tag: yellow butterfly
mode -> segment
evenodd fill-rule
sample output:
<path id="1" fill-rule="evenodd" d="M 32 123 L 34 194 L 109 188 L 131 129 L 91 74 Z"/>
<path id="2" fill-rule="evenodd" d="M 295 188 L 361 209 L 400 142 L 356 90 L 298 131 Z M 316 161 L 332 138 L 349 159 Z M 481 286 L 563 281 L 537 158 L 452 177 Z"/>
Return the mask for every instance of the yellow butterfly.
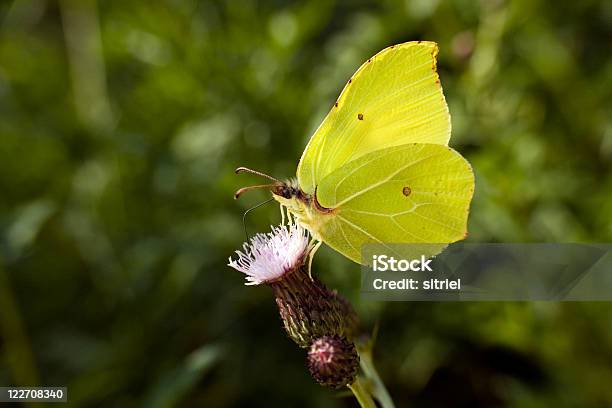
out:
<path id="1" fill-rule="evenodd" d="M 269 188 L 277 201 L 318 241 L 316 248 L 323 242 L 357 263 L 361 263 L 361 245 L 369 243 L 450 243 L 466 238 L 469 207 L 474 189 L 474 177 L 469 163 L 458 153 L 447 146 L 451 131 L 450 116 L 436 69 L 437 43 L 420 41 L 390 46 L 366 61 L 349 80 L 336 102 L 309 142 L 299 162 L 296 179 L 283 182 L 261 173 L 242 167 L 237 172 L 249 172 L 274 180 L 272 184 L 242 188 L 236 193 L 236 197 L 252 188 Z"/>

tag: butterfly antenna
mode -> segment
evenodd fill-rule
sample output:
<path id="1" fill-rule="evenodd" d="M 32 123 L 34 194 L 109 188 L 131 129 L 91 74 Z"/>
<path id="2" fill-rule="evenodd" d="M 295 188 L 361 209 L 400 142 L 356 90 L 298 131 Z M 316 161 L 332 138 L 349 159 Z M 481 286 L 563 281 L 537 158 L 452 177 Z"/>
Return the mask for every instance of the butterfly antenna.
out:
<path id="1" fill-rule="evenodd" d="M 256 185 L 252 186 L 244 187 L 235 192 L 234 197 L 236 199 L 238 199 L 243 193 L 256 189 L 266 189 L 264 188 L 270 189 L 277 186 L 275 185 L 277 184 L 267 184 L 263 185 Z"/>
<path id="2" fill-rule="evenodd" d="M 245 167 L 239 167 L 235 170 L 235 174 L 246 173 L 257 175 L 279 183 L 281 183 L 281 181 L 273 177 L 261 172 Z"/>
<path id="3" fill-rule="evenodd" d="M 245 211 L 243 215 L 243 224 L 246 240 L 247 242 L 248 240 L 248 233 L 246 225 L 246 217 L 248 213 L 274 200 L 274 198 L 271 198 L 250 208 Z"/>

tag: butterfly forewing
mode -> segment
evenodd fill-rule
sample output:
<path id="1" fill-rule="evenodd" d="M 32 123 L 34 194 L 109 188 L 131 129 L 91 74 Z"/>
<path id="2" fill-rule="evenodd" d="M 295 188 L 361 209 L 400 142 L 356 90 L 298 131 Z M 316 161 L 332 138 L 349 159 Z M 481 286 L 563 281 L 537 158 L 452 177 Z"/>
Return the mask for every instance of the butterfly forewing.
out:
<path id="1" fill-rule="evenodd" d="M 362 65 L 349 81 L 329 113 L 311 139 L 299 163 L 297 174 L 300 187 L 307 193 L 312 193 L 319 181 L 344 164 L 373 151 L 387 147 L 413 143 L 447 144 L 450 136 L 450 118 L 436 69 L 437 44 L 430 42 L 409 42 L 384 49 Z"/>

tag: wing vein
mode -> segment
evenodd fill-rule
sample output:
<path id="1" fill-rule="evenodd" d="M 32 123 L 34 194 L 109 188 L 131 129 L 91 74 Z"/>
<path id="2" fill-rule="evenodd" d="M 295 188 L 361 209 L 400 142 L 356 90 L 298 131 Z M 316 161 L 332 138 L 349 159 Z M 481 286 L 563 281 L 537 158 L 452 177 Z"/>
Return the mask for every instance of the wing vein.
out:
<path id="1" fill-rule="evenodd" d="M 438 153 L 433 154 L 407 164 L 401 167 L 397 170 L 382 180 L 356 192 L 335 205 L 336 208 L 371 190 L 384 184 L 392 179 L 398 174 L 410 167 L 418 163 L 436 156 Z"/>

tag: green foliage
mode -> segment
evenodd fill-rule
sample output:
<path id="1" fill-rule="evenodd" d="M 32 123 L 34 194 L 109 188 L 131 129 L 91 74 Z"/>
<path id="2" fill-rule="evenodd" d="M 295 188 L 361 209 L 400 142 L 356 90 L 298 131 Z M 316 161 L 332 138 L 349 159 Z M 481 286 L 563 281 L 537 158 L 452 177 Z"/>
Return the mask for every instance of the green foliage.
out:
<path id="1" fill-rule="evenodd" d="M 241 212 L 266 198 L 260 191 L 235 202 L 231 193 L 254 179 L 232 174 L 242 164 L 282 177 L 292 176 L 304 146 L 349 77 L 364 60 L 389 44 L 421 39 L 440 43 L 439 70 L 453 120 L 451 145 L 469 159 L 476 172 L 476 193 L 470 220 L 470 239 L 477 241 L 612 241 L 612 111 L 612 62 L 608 40 L 612 37 L 612 3 L 602 0 L 547 2 L 539 0 L 428 1 L 323 1 L 286 2 L 171 0 L 163 1 L 19 0 L 0 2 L 0 385 L 68 385 L 71 405 L 156 406 L 338 406 L 352 403 L 315 384 L 307 372 L 304 354 L 284 334 L 268 288 L 243 286 L 243 277 L 226 267 L 227 257 L 244 241 Z M 398 404 L 545 406 L 604 406 L 612 404 L 612 335 L 609 304 L 503 303 L 439 304 L 359 303 L 357 266 L 329 250 L 320 250 L 313 269 L 322 280 L 354 300 L 367 328 L 381 322 L 375 353 L 378 367 Z M 250 232 L 266 230 L 281 217 L 275 204 L 254 211 L 246 220 Z"/>

